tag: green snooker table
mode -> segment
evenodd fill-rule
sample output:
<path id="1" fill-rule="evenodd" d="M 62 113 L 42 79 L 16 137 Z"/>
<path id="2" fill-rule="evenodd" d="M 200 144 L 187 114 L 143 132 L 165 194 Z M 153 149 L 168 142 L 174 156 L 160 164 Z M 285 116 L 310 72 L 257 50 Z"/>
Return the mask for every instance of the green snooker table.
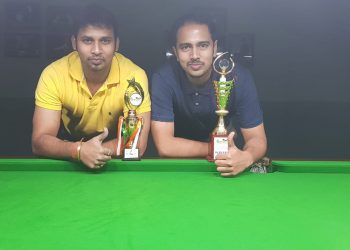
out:
<path id="1" fill-rule="evenodd" d="M 265 174 L 245 172 L 235 178 L 223 178 L 215 171 L 215 165 L 204 160 L 179 160 L 147 159 L 137 162 L 113 160 L 108 163 L 104 171 L 97 173 L 87 171 L 78 163 L 66 161 L 41 159 L 0 159 L 0 250 L 41 249 L 85 249 L 103 250 L 108 249 L 166 249 L 269 249 L 350 250 L 350 162 L 342 161 L 272 161 L 273 172 Z"/>

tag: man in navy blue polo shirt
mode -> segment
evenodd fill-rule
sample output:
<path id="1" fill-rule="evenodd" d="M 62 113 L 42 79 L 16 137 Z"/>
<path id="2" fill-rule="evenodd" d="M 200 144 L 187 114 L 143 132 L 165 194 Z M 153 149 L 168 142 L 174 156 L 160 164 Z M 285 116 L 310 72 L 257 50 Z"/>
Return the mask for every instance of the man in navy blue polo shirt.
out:
<path id="1" fill-rule="evenodd" d="M 212 69 L 212 64 L 217 51 L 217 43 L 215 25 L 207 16 L 199 12 L 184 16 L 175 23 L 173 29 L 173 49 L 176 59 L 171 60 L 157 71 L 152 78 L 151 94 L 152 100 L 152 121 L 151 126 L 154 142 L 161 157 L 206 157 L 208 153 L 208 146 L 209 136 L 217 124 L 218 118 L 215 113 L 216 107 L 216 99 L 212 81 L 217 78 Z M 235 122 L 240 129 L 245 143 L 242 149 L 237 148 L 233 140 L 234 133 L 229 134 L 229 152 L 225 155 L 219 155 L 215 161 L 218 171 L 224 176 L 237 175 L 266 154 L 267 144 L 263 122 L 263 118 L 252 76 L 247 70 L 237 65 L 232 73 L 235 80 L 235 85 L 231 93 L 230 101 L 227 108 L 230 112 L 225 118 L 225 124 Z"/>

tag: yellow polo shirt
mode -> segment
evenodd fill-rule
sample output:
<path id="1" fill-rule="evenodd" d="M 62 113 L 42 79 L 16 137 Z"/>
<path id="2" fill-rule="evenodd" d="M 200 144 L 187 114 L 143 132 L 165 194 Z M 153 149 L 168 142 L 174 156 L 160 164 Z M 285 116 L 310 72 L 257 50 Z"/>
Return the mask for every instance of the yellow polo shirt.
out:
<path id="1" fill-rule="evenodd" d="M 144 70 L 139 67 L 130 60 L 119 53 L 114 56 L 110 72 L 105 82 L 99 90 L 92 96 L 88 88 L 83 72 L 79 56 L 77 52 L 73 52 L 54 62 L 45 68 L 40 77 L 35 94 L 35 104 L 40 107 L 53 110 L 62 111 L 62 120 L 65 127 L 70 134 L 75 137 L 87 137 L 102 132 L 104 127 L 108 128 L 110 133 L 115 134 L 119 117 L 128 111 L 126 105 L 124 105 L 124 94 L 126 89 L 129 84 L 127 80 L 134 78 L 136 82 L 140 83 L 144 91 L 144 100 L 141 106 L 136 110 L 138 114 L 151 111 L 151 106 L 150 97 L 148 89 L 148 80 Z"/>

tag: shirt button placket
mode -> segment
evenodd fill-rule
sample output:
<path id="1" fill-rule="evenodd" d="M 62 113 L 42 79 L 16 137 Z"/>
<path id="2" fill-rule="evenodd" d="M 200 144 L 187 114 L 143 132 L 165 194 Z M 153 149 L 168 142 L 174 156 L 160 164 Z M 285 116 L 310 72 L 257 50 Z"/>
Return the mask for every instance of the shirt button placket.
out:
<path id="1" fill-rule="evenodd" d="M 194 97 L 194 101 L 195 99 L 194 103 L 196 110 L 198 110 L 200 103 L 199 98 L 200 100 L 200 96 L 198 92 L 195 92 Z"/>
<path id="2" fill-rule="evenodd" d="M 88 108 L 91 112 L 92 111 L 96 109 L 96 101 L 94 97 L 92 99 L 91 97 L 89 98 L 90 100 Z"/>

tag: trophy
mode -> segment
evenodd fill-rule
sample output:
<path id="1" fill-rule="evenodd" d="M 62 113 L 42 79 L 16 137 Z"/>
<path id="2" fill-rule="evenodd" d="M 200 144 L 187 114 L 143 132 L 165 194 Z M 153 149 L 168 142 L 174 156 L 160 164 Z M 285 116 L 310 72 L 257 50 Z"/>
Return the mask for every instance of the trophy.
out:
<path id="1" fill-rule="evenodd" d="M 218 73 L 220 77 L 219 81 L 213 81 L 216 97 L 217 110 L 215 111 L 219 118 L 217 126 L 213 131 L 210 137 L 208 161 L 214 161 L 219 154 L 226 154 L 228 151 L 228 137 L 227 139 L 228 132 L 225 127 L 224 118 L 229 112 L 226 108 L 230 96 L 231 90 L 234 85 L 234 79 L 229 81 L 226 79 L 226 75 L 232 72 L 235 65 L 231 56 L 228 52 L 220 54 L 213 62 L 213 67 L 214 71 Z"/>
<path id="2" fill-rule="evenodd" d="M 144 92 L 140 84 L 133 79 L 132 80 L 128 80 L 129 84 L 125 92 L 124 97 L 124 102 L 128 109 L 127 117 L 121 116 L 119 119 L 117 133 L 118 142 L 116 151 L 118 155 L 122 155 L 122 160 L 140 160 L 139 143 L 139 139 L 143 124 L 143 120 L 142 117 L 137 117 L 136 113 L 136 109 L 142 104 L 144 97 Z"/>

